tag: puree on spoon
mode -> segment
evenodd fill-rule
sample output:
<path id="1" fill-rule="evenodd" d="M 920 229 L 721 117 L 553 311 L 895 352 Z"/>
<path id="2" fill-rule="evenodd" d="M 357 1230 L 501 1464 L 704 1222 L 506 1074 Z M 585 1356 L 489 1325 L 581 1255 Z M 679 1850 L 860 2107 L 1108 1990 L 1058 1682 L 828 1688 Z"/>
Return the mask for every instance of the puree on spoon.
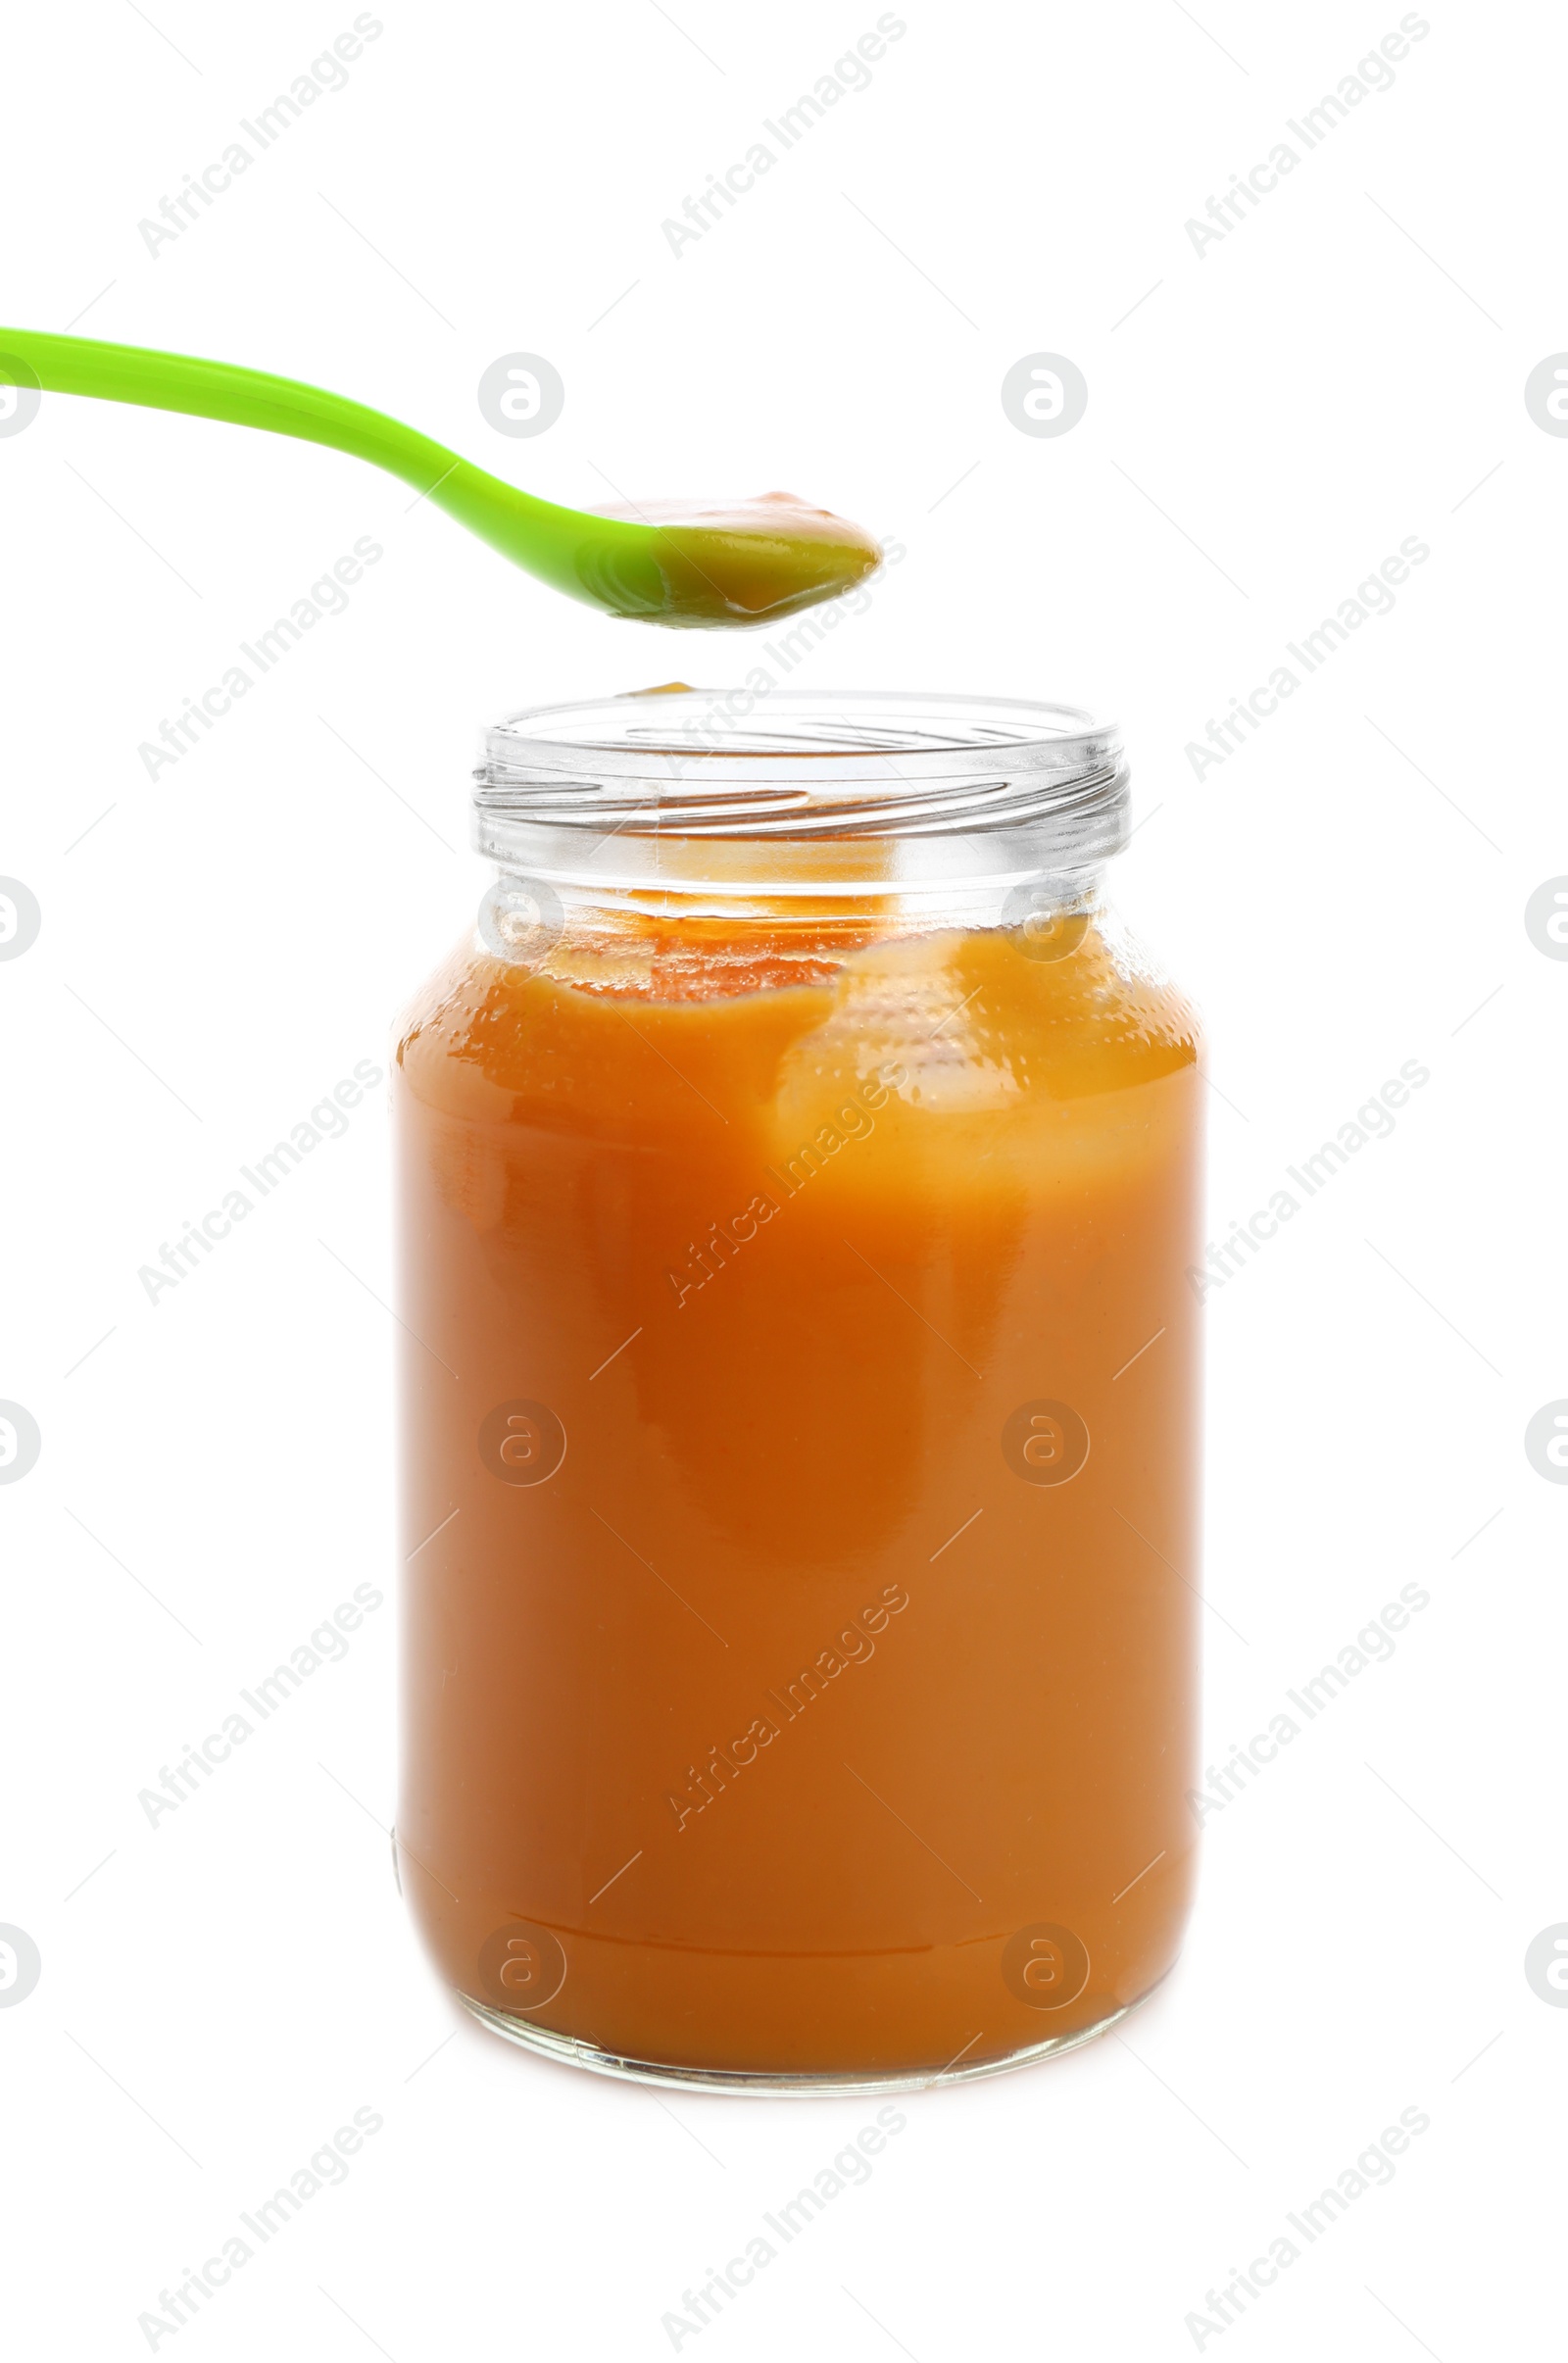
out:
<path id="1" fill-rule="evenodd" d="M 691 612 L 659 619 L 734 624 L 768 621 L 850 589 L 880 566 L 881 548 L 863 527 L 782 490 L 746 500 L 668 500 L 607 508 L 596 513 L 612 519 L 638 519 L 658 529 L 667 578 L 679 572 Z M 706 613 L 702 593 L 705 584 L 710 596 Z"/>

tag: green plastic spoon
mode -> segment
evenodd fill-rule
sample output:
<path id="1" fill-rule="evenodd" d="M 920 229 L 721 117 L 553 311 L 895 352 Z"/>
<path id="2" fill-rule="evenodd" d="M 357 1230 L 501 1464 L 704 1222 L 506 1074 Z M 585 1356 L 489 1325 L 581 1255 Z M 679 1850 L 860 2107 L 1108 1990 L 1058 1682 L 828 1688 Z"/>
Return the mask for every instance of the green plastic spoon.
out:
<path id="1" fill-rule="evenodd" d="M 575 511 L 534 498 L 390 417 L 323 389 L 240 367 L 125 345 L 0 327 L 0 382 L 193 414 L 321 443 L 374 464 L 401 478 L 509 559 L 560 591 L 612 614 L 669 625 L 746 625 L 772 620 L 842 594 L 877 568 L 882 552 L 863 529 L 778 492 L 746 504 L 652 504 L 647 511 Z"/>

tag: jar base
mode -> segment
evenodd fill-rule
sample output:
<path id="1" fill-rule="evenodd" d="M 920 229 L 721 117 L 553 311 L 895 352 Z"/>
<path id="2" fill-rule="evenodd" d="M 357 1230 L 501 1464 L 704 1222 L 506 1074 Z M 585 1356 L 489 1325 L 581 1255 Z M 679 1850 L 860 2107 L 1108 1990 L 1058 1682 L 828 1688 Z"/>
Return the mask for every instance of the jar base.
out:
<path id="1" fill-rule="evenodd" d="M 1139 1996 L 1086 2028 L 1026 2046 L 998 2059 L 929 2071 L 785 2071 L 696 2068 L 631 2058 L 608 2051 L 587 2041 L 538 2027 L 460 1993 L 456 1997 L 481 2025 L 521 2047 L 553 2061 L 627 2082 L 689 2091 L 786 2098 L 835 2097 L 918 2091 L 1009 2073 L 1069 2052 L 1106 2034 L 1149 2000 L 1164 1981 L 1163 1976 Z"/>

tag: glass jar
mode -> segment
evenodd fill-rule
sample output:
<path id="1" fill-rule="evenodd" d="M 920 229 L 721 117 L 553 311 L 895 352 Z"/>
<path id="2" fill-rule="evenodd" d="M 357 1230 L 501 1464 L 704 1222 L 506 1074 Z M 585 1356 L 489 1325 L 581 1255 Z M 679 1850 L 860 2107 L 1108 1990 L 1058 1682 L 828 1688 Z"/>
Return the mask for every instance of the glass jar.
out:
<path id="1" fill-rule="evenodd" d="M 1099 2034 L 1149 1994 L 1175 1959 L 1193 1877 L 1198 1455 L 1199 1049 L 1193 1014 L 1112 921 L 1102 868 L 1127 836 L 1128 778 L 1116 728 L 1068 708 L 923 695 L 673 690 L 518 714 L 487 734 L 474 841 L 497 867 L 476 930 L 413 1005 L 396 1053 L 406 1485 L 406 1764 L 396 1845 L 403 1887 L 443 1977 L 484 2024 L 554 2058 L 660 2083 L 793 2092 L 898 2087 L 991 2074 Z"/>

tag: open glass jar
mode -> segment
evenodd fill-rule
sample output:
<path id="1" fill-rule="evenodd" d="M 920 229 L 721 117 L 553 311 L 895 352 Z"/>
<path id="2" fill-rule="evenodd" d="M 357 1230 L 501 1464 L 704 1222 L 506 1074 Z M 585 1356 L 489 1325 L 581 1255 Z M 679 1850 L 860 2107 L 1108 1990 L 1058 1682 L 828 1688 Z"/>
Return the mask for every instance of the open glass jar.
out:
<path id="1" fill-rule="evenodd" d="M 1192 1884 L 1198 1469 L 1197 1304 L 1200 1086 L 1194 1017 L 1110 919 L 1102 873 L 1127 833 L 1128 779 L 1116 729 L 1067 708 L 954 697 L 776 693 L 749 714 L 744 695 L 676 690 L 520 714 L 489 732 L 476 789 L 476 845 L 498 867 L 475 932 L 411 1008 L 397 1051 L 406 1488 L 406 1764 L 397 1842 L 403 1888 L 449 1985 L 491 2028 L 560 2059 L 659 2082 L 785 2092 L 895 2087 L 995 2072 L 1100 2033 L 1157 1985 L 1176 1954 Z"/>

